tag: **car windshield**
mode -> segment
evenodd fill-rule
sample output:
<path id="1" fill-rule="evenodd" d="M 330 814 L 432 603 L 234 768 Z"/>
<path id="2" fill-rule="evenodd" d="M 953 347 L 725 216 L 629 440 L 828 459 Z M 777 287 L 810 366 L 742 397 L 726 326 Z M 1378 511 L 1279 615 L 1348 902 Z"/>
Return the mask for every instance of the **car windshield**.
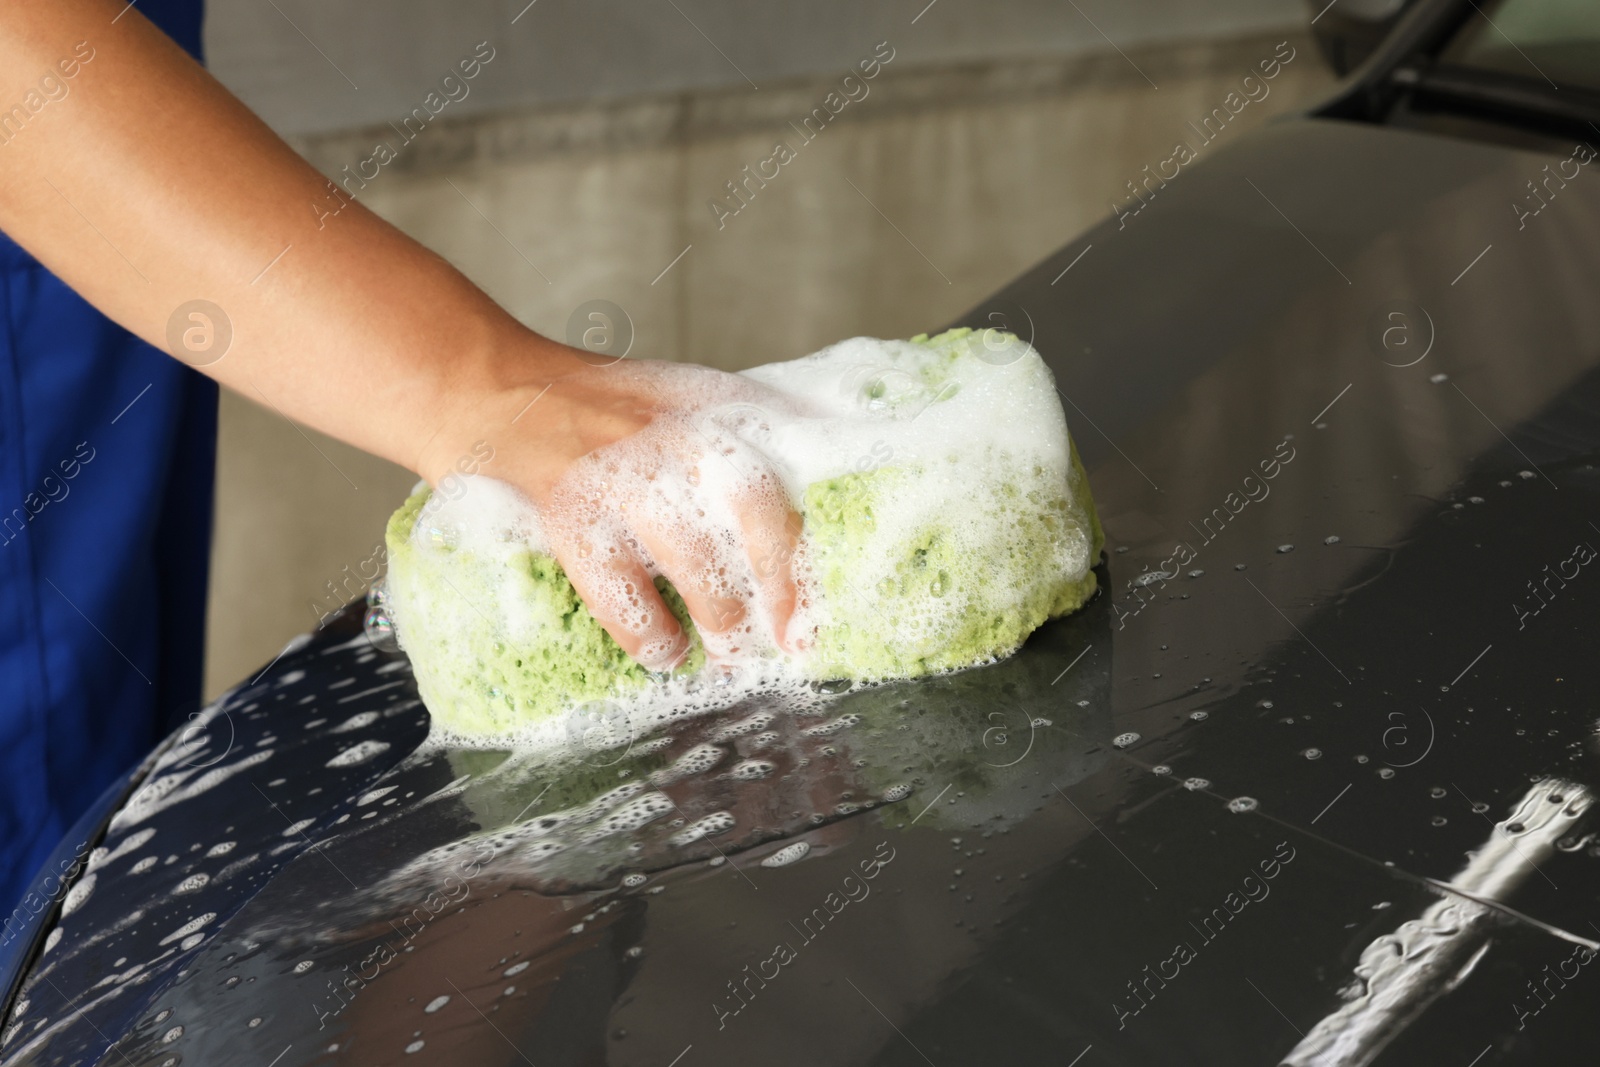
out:
<path id="1" fill-rule="evenodd" d="M 1470 17 L 1440 58 L 1449 64 L 1530 79 L 1553 86 L 1600 90 L 1600 5 L 1591 0 L 1501 0 L 1476 4 L 1483 17 Z"/>

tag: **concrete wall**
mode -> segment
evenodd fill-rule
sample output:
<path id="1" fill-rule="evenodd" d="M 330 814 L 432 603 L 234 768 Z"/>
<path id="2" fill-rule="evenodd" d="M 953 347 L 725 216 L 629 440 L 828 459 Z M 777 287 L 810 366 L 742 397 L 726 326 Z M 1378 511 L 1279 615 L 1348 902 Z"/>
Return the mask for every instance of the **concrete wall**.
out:
<path id="1" fill-rule="evenodd" d="M 769 86 L 849 67 L 876 41 L 891 40 L 908 65 L 953 65 L 1020 57 L 1062 57 L 1117 47 L 1223 39 L 1303 24 L 1307 13 L 1301 0 L 939 0 L 811 0 L 801 4 L 748 3 L 737 0 L 523 0 L 406 0 L 377 4 L 315 0 L 211 0 L 206 39 L 211 65 L 220 78 L 281 133 L 311 133 L 380 124 L 406 113 L 479 42 L 487 41 L 506 58 L 458 106 L 461 114 L 480 114 L 538 104 L 577 102 L 728 87 Z"/>
<path id="2" fill-rule="evenodd" d="M 477 80 L 507 71 L 550 99 L 512 109 L 441 115 L 360 195 L 371 208 L 451 260 L 528 325 L 564 339 L 572 311 L 593 298 L 615 302 L 633 323 L 635 357 L 691 360 L 731 369 L 797 356 L 849 335 L 903 336 L 942 325 L 1100 218 L 1145 164 L 1166 156 L 1188 121 L 1209 112 L 1286 33 L 1083 51 L 1019 61 L 914 62 L 916 47 L 899 50 L 864 99 L 846 108 L 734 216 L 719 220 L 707 205 L 744 166 L 764 157 L 837 82 L 837 73 L 890 35 L 875 23 L 858 37 L 831 30 L 799 51 L 827 58 L 828 72 L 765 82 L 759 92 L 737 85 L 580 103 L 565 102 L 546 72 L 491 66 Z M 288 638 L 316 625 L 315 603 L 374 552 L 386 517 L 414 481 L 413 475 L 308 431 L 316 449 L 280 417 L 230 393 L 223 402 L 207 690 L 215 694 L 270 659 Z M 256 102 L 329 174 L 362 157 L 387 127 L 323 130 L 301 90 L 283 81 Z M 1220 147 L 1273 114 L 1300 107 L 1332 85 L 1307 38 L 1294 34 L 1295 58 L 1272 84 L 1272 96 L 1245 109 L 1217 142 Z M 1024 3 L 992 15 L 1000 27 L 984 47 L 1029 43 L 1024 28 L 1045 9 Z M 572 6 L 541 0 L 517 25 L 539 16 L 578 18 Z M 593 73 L 603 90 L 666 73 Z M 941 0 L 913 28 L 976 9 Z M 493 6 L 464 3 L 455 27 Z M 699 64 L 696 75 L 718 81 L 714 64 Z M 215 59 L 227 60 L 213 22 Z"/>

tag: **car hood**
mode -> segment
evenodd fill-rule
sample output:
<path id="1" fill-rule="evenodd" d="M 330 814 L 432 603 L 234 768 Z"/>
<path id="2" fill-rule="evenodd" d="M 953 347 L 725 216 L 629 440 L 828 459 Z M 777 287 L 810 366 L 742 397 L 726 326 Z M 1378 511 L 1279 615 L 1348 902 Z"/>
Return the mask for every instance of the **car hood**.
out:
<path id="1" fill-rule="evenodd" d="M 567 764 L 434 743 L 404 657 L 368 643 L 355 607 L 224 698 L 159 753 L 107 826 L 8 1011 L 5 1063 L 879 1063 L 1038 1061 L 1133 1064 L 1467 1062 L 1490 1046 L 1512 1061 L 1588 1042 L 1579 994 L 1529 993 L 1534 977 L 1585 965 L 1600 936 L 1584 910 L 1600 883 L 1586 825 L 1596 776 L 1594 683 L 1587 673 L 1600 418 L 1600 182 L 1585 167 L 1524 200 L 1555 159 L 1422 134 L 1304 118 L 1272 125 L 1150 187 L 1146 202 L 1086 233 L 961 320 L 1020 332 L 1051 364 L 1110 539 L 1099 598 L 1003 663 L 918 682 L 744 704 L 638 736 L 614 715 L 574 725 L 609 744 Z"/>

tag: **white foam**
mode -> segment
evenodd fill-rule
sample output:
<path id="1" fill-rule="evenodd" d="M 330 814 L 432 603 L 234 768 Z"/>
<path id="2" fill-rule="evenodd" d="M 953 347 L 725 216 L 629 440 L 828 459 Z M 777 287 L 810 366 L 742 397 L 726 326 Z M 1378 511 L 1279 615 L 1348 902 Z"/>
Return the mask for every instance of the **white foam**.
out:
<path id="1" fill-rule="evenodd" d="M 735 819 L 732 814 L 725 812 L 713 812 L 691 823 L 667 839 L 669 844 L 679 848 L 705 838 L 727 832 L 735 825 Z"/>
<path id="2" fill-rule="evenodd" d="M 760 861 L 761 866 L 767 868 L 778 868 L 786 866 L 803 859 L 811 850 L 810 843 L 799 841 L 783 847 L 779 849 Z"/>
<path id="3" fill-rule="evenodd" d="M 60 914 L 63 918 L 73 913 L 87 901 L 93 892 L 97 881 L 97 874 L 90 873 L 84 875 L 67 893 L 63 901 Z"/>
<path id="4" fill-rule="evenodd" d="M 365 740 L 351 746 L 326 762 L 327 767 L 340 767 L 351 766 L 363 763 L 391 748 L 390 743 L 376 740 Z"/>

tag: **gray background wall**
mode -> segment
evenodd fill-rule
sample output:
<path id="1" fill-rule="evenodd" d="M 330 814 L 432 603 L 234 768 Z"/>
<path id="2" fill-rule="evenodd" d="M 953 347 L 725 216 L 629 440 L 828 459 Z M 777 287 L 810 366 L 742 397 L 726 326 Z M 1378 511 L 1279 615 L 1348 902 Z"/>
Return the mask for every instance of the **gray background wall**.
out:
<path id="1" fill-rule="evenodd" d="M 1302 24 L 1307 14 L 1300 0 L 1075 0 L 1005 0 L 820 0 L 786 4 L 735 0 L 536 0 L 405 0 L 381 4 L 336 0 L 213 0 L 206 41 L 212 66 L 221 79 L 281 133 L 311 133 L 382 124 L 414 107 L 428 88 L 478 42 L 487 40 L 508 58 L 462 104 L 462 112 L 475 114 L 525 106 L 721 88 L 764 86 L 848 68 L 878 40 L 892 40 L 910 65 L 951 65 L 1018 57 L 1064 57 L 1118 46 L 1125 50 L 1160 42 L 1217 40 Z"/>
<path id="2" fill-rule="evenodd" d="M 632 356 L 696 361 L 730 369 L 801 355 L 847 335 L 904 336 L 941 325 L 1102 217 L 1144 165 L 1158 159 L 1285 38 L 1299 50 L 1263 101 L 1241 112 L 1217 144 L 1325 92 L 1333 82 L 1300 29 L 1308 15 L 1294 0 L 1098 0 L 857 4 L 751 5 L 712 0 L 539 0 L 511 25 L 525 2 L 393 3 L 378 10 L 345 2 L 213 0 L 207 38 L 214 72 L 328 174 L 356 161 L 480 40 L 497 50 L 463 102 L 451 105 L 360 195 L 369 207 L 452 261 L 530 327 L 564 339 L 572 310 L 596 297 L 623 307 L 637 332 Z M 229 393 L 223 396 L 207 678 L 208 695 L 250 676 L 292 636 L 316 626 L 316 604 L 375 551 L 386 518 L 416 479 L 409 473 L 307 430 L 315 448 L 277 414 Z M 722 230 L 705 204 L 747 163 L 753 163 L 881 40 L 897 51 L 864 100 L 851 105 Z"/>

